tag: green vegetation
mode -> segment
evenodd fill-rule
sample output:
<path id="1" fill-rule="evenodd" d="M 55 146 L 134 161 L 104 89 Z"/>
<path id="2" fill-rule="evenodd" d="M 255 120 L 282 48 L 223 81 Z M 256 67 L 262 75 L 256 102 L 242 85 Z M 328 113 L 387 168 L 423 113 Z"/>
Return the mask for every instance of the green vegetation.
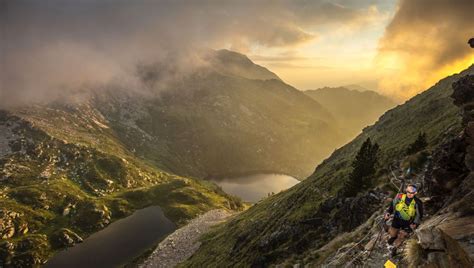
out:
<path id="1" fill-rule="evenodd" d="M 407 154 L 410 155 L 418 152 L 424 149 L 428 146 L 427 138 L 426 137 L 426 133 L 422 132 L 420 132 L 417 138 L 413 143 L 409 145 L 406 151 Z"/>
<path id="2" fill-rule="evenodd" d="M 344 189 L 344 184 L 352 170 L 351 165 L 361 146 L 368 138 L 379 145 L 379 166 L 375 173 L 375 181 L 381 183 L 380 187 L 386 188 L 387 167 L 395 161 L 403 158 L 407 147 L 414 141 L 420 132 L 425 131 L 429 148 L 438 145 L 443 139 L 457 134 L 461 127 L 461 121 L 458 108 L 452 104 L 450 96 L 452 92 L 451 85 L 459 76 L 474 72 L 474 66 L 459 75 L 447 77 L 428 90 L 414 97 L 405 103 L 387 112 L 372 126 L 365 128 L 359 136 L 349 143 L 336 151 L 319 165 L 311 176 L 297 185 L 283 192 L 270 197 L 252 207 L 226 223 L 219 226 L 204 238 L 202 247 L 183 266 L 203 267 L 208 266 L 222 267 L 229 266 L 265 266 L 281 263 L 285 260 L 292 259 L 304 265 L 306 257 L 313 256 L 307 262 L 316 266 L 324 256 L 311 255 L 332 239 L 345 230 L 339 222 L 350 216 L 359 216 L 341 209 L 331 203 L 338 200 L 337 193 Z M 308 225 L 306 219 L 317 219 L 323 224 Z M 360 201 L 362 197 L 355 197 L 354 202 Z M 375 204 L 374 210 L 381 205 Z M 343 202 L 340 207 L 345 207 Z"/>
<path id="3" fill-rule="evenodd" d="M 372 185 L 371 180 L 376 170 L 377 158 L 379 147 L 377 143 L 372 144 L 370 138 L 366 138 L 368 139 L 363 143 L 354 160 L 352 163 L 352 171 L 344 185 L 344 192 L 346 196 L 355 196 L 359 192 L 369 189 Z"/>
<path id="4" fill-rule="evenodd" d="M 214 184 L 195 179 L 176 176 L 160 170 L 137 158 L 124 147 L 94 109 L 84 106 L 71 110 L 57 105 L 55 108 L 37 107 L 16 111 L 14 113 L 0 112 L 0 126 L 10 129 L 12 134 L 7 144 L 13 151 L 0 159 L 0 235 L 2 239 L 0 246 L 0 265 L 29 266 L 42 264 L 56 251 L 72 245 L 116 220 L 129 215 L 138 209 L 153 205 L 159 205 L 169 219 L 180 225 L 199 214 L 215 208 L 234 210 L 244 209 L 240 199 L 228 195 Z"/>

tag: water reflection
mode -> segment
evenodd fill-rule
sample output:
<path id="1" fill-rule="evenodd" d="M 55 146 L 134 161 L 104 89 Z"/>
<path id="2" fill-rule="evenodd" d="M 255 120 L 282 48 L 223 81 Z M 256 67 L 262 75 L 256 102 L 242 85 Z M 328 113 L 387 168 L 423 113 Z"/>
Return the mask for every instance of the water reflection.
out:
<path id="1" fill-rule="evenodd" d="M 256 202 L 265 197 L 270 193 L 277 193 L 293 186 L 300 182 L 292 177 L 287 175 L 275 174 L 255 174 L 253 175 L 243 176 L 239 177 L 227 178 L 213 181 L 217 184 L 222 187 L 225 192 L 241 197 L 243 201 L 252 202 Z"/>
<path id="2" fill-rule="evenodd" d="M 90 236 L 83 242 L 61 252 L 54 256 L 44 267 L 116 267 L 124 264 L 141 254 L 145 250 L 149 248 L 176 229 L 175 224 L 165 217 L 161 209 L 157 206 L 153 206 L 144 209 L 138 210 L 129 217 L 116 221 L 104 229 Z"/>

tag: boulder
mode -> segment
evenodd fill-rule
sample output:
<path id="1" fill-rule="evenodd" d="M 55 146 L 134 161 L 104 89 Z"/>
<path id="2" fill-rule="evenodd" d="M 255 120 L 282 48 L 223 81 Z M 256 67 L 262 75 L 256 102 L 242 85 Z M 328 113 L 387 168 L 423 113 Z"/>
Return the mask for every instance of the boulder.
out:
<path id="1" fill-rule="evenodd" d="M 111 213 L 109 209 L 104 205 L 98 204 L 91 201 L 87 201 L 78 204 L 76 213 L 73 216 L 73 222 L 75 225 L 83 230 L 89 231 L 93 231 L 104 228 L 106 226 L 111 222 Z"/>
<path id="2" fill-rule="evenodd" d="M 28 224 L 25 222 L 22 223 L 18 225 L 20 226 L 17 227 L 18 233 L 23 234 L 29 233 L 27 232 L 29 231 Z"/>
<path id="3" fill-rule="evenodd" d="M 9 226 L 7 227 L 2 230 L 1 237 L 3 239 L 7 239 L 13 237 L 15 233 L 15 228 L 13 226 Z"/>
<path id="4" fill-rule="evenodd" d="M 421 225 L 416 234 L 419 244 L 424 252 L 421 263 L 423 267 L 472 267 L 474 263 L 472 248 L 465 241 L 474 235 L 474 217 L 459 218 L 456 214 L 445 214 L 434 217 Z"/>
<path id="5" fill-rule="evenodd" d="M 53 234 L 50 238 L 50 242 L 53 247 L 54 248 L 58 248 L 69 247 L 73 246 L 77 243 L 79 243 L 83 241 L 83 240 L 79 235 L 69 229 L 63 228 Z"/>
<path id="6" fill-rule="evenodd" d="M 69 215 L 71 211 L 74 207 L 70 202 L 63 210 L 62 213 L 63 216 L 65 216 Z"/>

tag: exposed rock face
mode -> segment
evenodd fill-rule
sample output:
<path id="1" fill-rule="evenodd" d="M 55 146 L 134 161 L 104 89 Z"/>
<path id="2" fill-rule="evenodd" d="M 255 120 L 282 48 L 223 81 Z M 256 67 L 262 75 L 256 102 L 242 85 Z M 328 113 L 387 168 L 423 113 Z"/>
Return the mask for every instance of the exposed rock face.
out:
<path id="1" fill-rule="evenodd" d="M 422 267 L 472 267 L 474 263 L 474 247 L 472 243 L 474 236 L 474 210 L 473 206 L 474 196 L 474 76 L 470 75 L 463 77 L 453 84 L 454 91 L 452 95 L 455 104 L 462 108 L 464 130 L 460 135 L 439 147 L 434 153 L 433 166 L 426 177 L 427 193 L 434 197 L 432 202 L 428 204 L 432 210 L 437 210 L 437 215 L 426 222 L 416 232 L 417 237 L 424 254 L 419 263 Z"/>
<path id="2" fill-rule="evenodd" d="M 473 115 L 474 109 L 474 75 L 469 75 L 461 78 L 453 84 L 454 91 L 452 97 L 454 100 L 454 104 L 463 108 L 463 120 L 464 124 L 466 124 L 474 119 Z"/>
<path id="3" fill-rule="evenodd" d="M 431 267 L 472 267 L 472 262 L 467 252 L 471 250 L 470 248 L 469 241 L 474 235 L 474 217 L 459 218 L 454 214 L 444 214 L 433 218 L 423 224 L 423 225 L 416 233 L 419 243 L 426 253 L 426 258 L 419 265 Z"/>
<path id="4" fill-rule="evenodd" d="M 7 239 L 12 237 L 16 234 L 24 234 L 28 232 L 28 225 L 27 223 L 22 221 L 20 213 L 3 209 L 1 210 L 0 211 L 0 238 L 3 239 Z"/>

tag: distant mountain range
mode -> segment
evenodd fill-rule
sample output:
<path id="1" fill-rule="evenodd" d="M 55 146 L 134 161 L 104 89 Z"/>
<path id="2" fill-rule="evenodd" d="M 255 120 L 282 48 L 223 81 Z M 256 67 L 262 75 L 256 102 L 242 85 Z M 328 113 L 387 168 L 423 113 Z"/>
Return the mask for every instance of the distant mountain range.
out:
<path id="1" fill-rule="evenodd" d="M 356 85 L 344 87 L 326 87 L 314 90 L 307 90 L 303 92 L 311 97 L 327 109 L 335 117 L 344 136 L 349 140 L 353 138 L 362 131 L 363 128 L 373 124 L 384 112 L 396 106 L 396 103 L 387 97 L 381 95 L 373 91 L 368 90 Z"/>

